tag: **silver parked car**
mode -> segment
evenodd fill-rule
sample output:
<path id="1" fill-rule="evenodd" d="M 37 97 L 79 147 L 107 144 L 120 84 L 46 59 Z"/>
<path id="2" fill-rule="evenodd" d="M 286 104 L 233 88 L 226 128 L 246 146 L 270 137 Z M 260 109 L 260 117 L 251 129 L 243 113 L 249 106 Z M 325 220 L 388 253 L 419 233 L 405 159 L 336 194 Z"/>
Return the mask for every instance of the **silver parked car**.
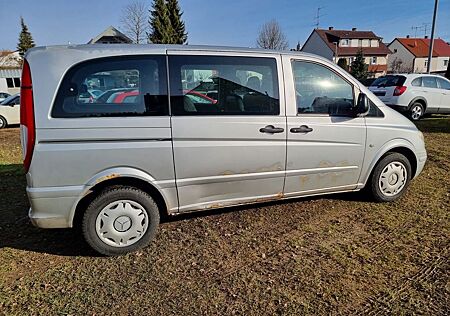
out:
<path id="1" fill-rule="evenodd" d="M 381 77 L 375 80 L 369 88 L 375 95 L 379 97 L 381 101 L 401 112 L 405 113 L 413 120 L 419 120 L 425 114 L 435 114 L 437 113 L 450 114 L 450 81 L 443 77 L 435 75 L 423 74 L 396 74 Z"/>
<path id="2" fill-rule="evenodd" d="M 83 45 L 79 46 L 33 48 L 26 54 L 23 68 L 21 134 L 27 180 L 27 192 L 31 205 L 29 216 L 35 225 L 44 228 L 63 228 L 81 225 L 85 239 L 97 251 L 106 255 L 120 255 L 146 246 L 155 234 L 161 214 L 171 215 L 236 205 L 338 192 L 357 191 L 366 188 L 376 201 L 392 201 L 403 195 L 411 180 L 421 172 L 427 157 L 422 133 L 405 117 L 385 105 L 366 88 L 338 66 L 318 56 L 302 53 L 217 47 L 142 45 Z M 93 77 L 103 79 L 102 90 L 123 91 L 112 98 L 98 98 L 90 103 L 80 102 L 79 97 Z"/>

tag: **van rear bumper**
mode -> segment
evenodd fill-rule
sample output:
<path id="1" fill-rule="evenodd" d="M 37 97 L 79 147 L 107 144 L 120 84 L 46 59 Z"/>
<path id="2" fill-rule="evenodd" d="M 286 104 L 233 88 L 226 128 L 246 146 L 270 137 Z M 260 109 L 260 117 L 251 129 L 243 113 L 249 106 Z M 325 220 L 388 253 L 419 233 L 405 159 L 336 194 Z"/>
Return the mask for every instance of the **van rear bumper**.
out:
<path id="1" fill-rule="evenodd" d="M 72 227 L 73 211 L 82 193 L 86 188 L 82 186 L 70 186 L 68 187 L 56 187 L 34 188 L 27 187 L 27 194 L 31 205 L 28 216 L 34 226 L 42 228 L 67 228 Z"/>

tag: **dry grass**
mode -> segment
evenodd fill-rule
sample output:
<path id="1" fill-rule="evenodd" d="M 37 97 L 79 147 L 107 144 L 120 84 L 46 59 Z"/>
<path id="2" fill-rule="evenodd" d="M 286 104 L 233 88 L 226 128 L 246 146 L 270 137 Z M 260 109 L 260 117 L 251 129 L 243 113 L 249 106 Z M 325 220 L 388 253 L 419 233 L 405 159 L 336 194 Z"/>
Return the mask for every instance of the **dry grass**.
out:
<path id="1" fill-rule="evenodd" d="M 80 238 L 76 230 L 41 230 L 31 226 L 26 215 L 28 204 L 24 190 L 25 180 L 21 170 L 18 129 L 0 130 L 0 314 L 16 315 L 33 314 L 87 314 L 91 315 L 114 314 L 182 315 L 201 314 L 271 315 L 330 314 L 350 315 L 411 314 L 445 315 L 450 305 L 449 255 L 450 163 L 450 119 L 445 116 L 421 121 L 419 126 L 425 133 L 429 160 L 421 176 L 414 181 L 405 197 L 395 203 L 379 204 L 367 202 L 359 194 L 348 194 L 235 208 L 230 211 L 218 211 L 182 217 L 162 224 L 156 240 L 145 250 L 119 258 L 97 257 Z"/>

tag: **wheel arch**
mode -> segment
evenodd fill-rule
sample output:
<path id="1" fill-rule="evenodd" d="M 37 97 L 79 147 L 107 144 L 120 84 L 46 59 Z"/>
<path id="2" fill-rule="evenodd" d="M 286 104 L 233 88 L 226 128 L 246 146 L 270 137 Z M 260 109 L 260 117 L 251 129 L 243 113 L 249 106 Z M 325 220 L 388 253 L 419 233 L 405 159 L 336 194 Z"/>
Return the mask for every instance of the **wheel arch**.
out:
<path id="1" fill-rule="evenodd" d="M 412 105 L 417 102 L 421 103 L 424 107 L 424 112 L 425 114 L 428 105 L 426 99 L 423 97 L 419 96 L 414 98 L 410 101 L 410 102 L 408 106 L 408 110 L 411 110 Z"/>
<path id="2" fill-rule="evenodd" d="M 154 182 L 153 178 L 141 171 L 127 168 L 129 170 L 123 170 L 126 168 L 119 168 L 101 172 L 89 181 L 85 191 L 74 206 L 71 216 L 70 222 L 72 223 L 72 227 L 80 227 L 80 226 L 84 212 L 89 204 L 97 197 L 100 192 L 106 188 L 116 186 L 129 186 L 137 188 L 149 194 L 155 201 L 159 210 L 161 218 L 165 218 L 169 215 L 167 198 L 161 193 L 161 189 Z"/>
<path id="3" fill-rule="evenodd" d="M 414 147 L 410 143 L 405 140 L 401 140 L 397 142 L 391 142 L 387 144 L 381 149 L 373 160 L 367 172 L 365 177 L 362 182 L 364 188 L 372 175 L 376 165 L 378 164 L 380 160 L 390 153 L 394 152 L 399 153 L 403 155 L 407 158 L 411 165 L 411 169 L 412 173 L 411 180 L 415 177 L 417 171 L 418 165 L 418 159 L 414 152 Z"/>

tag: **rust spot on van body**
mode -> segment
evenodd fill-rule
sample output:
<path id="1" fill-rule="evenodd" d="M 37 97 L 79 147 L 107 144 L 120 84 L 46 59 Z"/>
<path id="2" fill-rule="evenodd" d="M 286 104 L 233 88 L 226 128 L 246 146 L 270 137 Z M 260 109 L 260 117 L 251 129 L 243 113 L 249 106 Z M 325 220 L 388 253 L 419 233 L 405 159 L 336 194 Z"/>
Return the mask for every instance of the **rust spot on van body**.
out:
<path id="1" fill-rule="evenodd" d="M 100 178 L 96 181 L 96 185 L 97 184 L 104 181 L 120 177 L 120 175 L 115 173 L 113 173 L 111 174 Z"/>

